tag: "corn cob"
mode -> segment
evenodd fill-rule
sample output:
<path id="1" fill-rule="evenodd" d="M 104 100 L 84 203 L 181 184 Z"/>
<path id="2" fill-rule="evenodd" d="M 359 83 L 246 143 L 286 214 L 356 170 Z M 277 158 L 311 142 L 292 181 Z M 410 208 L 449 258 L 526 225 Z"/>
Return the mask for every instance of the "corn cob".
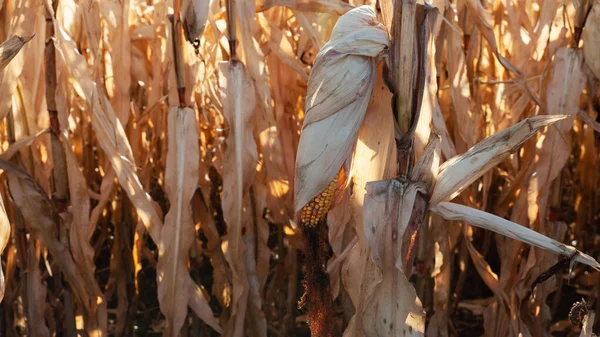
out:
<path id="1" fill-rule="evenodd" d="M 317 226 L 324 219 L 331 207 L 332 203 L 338 184 L 343 173 L 343 168 L 342 168 L 324 190 L 315 197 L 299 211 L 299 214 L 301 222 L 304 226 L 313 227 Z"/>

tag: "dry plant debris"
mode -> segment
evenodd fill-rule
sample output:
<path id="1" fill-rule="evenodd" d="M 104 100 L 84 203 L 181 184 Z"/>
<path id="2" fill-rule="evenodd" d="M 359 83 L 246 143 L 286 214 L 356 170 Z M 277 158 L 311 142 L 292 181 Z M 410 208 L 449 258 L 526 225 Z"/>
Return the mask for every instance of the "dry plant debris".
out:
<path id="1" fill-rule="evenodd" d="M 139 1 L 6 0 L 0 6 L 0 336 L 303 336 L 328 337 L 435 336 L 591 336 L 598 304 L 600 237 L 600 53 L 600 3 L 595 0 L 552 2 L 539 0 L 418 2 L 383 0 L 203 0 Z"/>

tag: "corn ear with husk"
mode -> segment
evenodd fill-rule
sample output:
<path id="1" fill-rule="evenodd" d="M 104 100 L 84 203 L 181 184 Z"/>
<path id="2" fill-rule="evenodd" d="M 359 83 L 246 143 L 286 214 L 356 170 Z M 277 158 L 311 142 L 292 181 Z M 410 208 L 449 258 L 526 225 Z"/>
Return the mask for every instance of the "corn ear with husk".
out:
<path id="1" fill-rule="evenodd" d="M 23 36 L 13 35 L 7 40 L 0 44 L 0 71 L 2 71 L 18 53 L 26 43 L 30 41 L 34 36 Z"/>
<path id="2" fill-rule="evenodd" d="M 304 223 L 313 224 L 320 221 L 330 206 L 331 200 L 329 193 L 332 181 L 340 175 L 340 171 L 350 156 L 358 135 L 358 131 L 364 117 L 375 80 L 375 68 L 377 59 L 388 45 L 388 36 L 384 26 L 376 21 L 375 13 L 369 6 L 362 6 L 352 10 L 341 16 L 333 29 L 330 41 L 326 43 L 317 55 L 309 81 L 305 109 L 305 117 L 299 143 L 296 161 L 295 190 L 295 212 L 300 213 Z M 324 197 L 326 201 L 319 200 L 311 206 L 327 207 L 316 211 L 303 208 L 319 195 Z"/>
<path id="3" fill-rule="evenodd" d="M 211 0 L 188 0 L 183 2 L 184 15 L 183 24 L 185 36 L 188 41 L 193 43 L 203 32 L 205 28 L 208 17 Z"/>

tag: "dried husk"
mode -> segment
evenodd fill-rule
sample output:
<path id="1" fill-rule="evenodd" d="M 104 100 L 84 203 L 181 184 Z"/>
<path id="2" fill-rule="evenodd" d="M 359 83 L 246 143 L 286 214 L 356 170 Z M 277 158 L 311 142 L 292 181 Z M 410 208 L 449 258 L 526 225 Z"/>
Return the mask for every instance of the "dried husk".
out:
<path id="1" fill-rule="evenodd" d="M 182 5 L 184 16 L 183 21 L 183 25 L 186 39 L 190 42 L 194 42 L 203 32 L 205 28 L 209 12 L 211 0 L 185 0 Z"/>

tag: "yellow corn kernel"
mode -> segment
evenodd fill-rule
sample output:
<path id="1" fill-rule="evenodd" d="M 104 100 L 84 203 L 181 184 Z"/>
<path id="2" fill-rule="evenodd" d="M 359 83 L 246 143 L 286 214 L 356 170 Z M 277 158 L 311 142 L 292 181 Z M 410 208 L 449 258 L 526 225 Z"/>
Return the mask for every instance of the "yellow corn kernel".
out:
<path id="1" fill-rule="evenodd" d="M 322 222 L 330 209 L 334 194 L 338 185 L 340 178 L 343 173 L 343 168 L 338 173 L 325 189 L 302 208 L 299 213 L 302 224 L 306 226 L 313 227 Z"/>

